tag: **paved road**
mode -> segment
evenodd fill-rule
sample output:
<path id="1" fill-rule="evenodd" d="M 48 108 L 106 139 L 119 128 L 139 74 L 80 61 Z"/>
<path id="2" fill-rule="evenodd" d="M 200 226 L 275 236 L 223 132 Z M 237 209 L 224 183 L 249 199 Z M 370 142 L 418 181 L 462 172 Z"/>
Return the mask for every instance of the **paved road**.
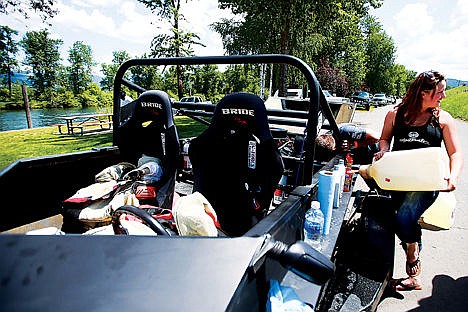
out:
<path id="1" fill-rule="evenodd" d="M 423 284 L 423 291 L 400 292 L 398 298 L 390 297 L 383 299 L 376 311 L 381 312 L 410 311 L 428 312 L 433 311 L 442 311 L 446 312 L 457 311 L 468 311 L 468 271 L 468 212 L 467 208 L 468 196 L 468 170 L 465 165 L 465 169 L 462 173 L 455 195 L 457 199 L 457 205 L 455 213 L 455 225 L 448 231 L 435 231 L 423 230 L 423 249 L 421 255 L 422 271 L 421 280 Z M 374 108 L 371 112 L 357 111 L 354 118 L 355 122 L 380 132 L 383 125 L 383 121 L 386 113 L 392 106 Z M 405 277 L 405 255 L 399 246 L 396 250 L 394 277 Z M 462 142 L 466 142 L 464 138 L 468 137 L 468 122 L 456 121 L 457 129 Z M 465 163 L 468 162 L 468 148 L 465 144 L 464 151 Z"/>

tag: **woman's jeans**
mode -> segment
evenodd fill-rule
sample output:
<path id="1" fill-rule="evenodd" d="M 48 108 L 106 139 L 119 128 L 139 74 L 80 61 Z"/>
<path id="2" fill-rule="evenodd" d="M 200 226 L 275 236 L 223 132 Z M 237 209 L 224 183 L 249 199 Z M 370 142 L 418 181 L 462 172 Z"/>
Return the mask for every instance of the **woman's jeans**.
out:
<path id="1" fill-rule="evenodd" d="M 411 191 L 406 192 L 400 191 L 394 191 L 392 194 L 392 199 L 397 207 L 396 216 L 396 222 L 395 226 L 396 234 L 403 243 L 411 243 L 418 242 L 420 250 L 422 246 L 421 239 L 422 231 L 418 221 L 424 211 L 430 207 L 437 197 L 438 193 L 437 191 L 421 191 L 417 192 Z"/>

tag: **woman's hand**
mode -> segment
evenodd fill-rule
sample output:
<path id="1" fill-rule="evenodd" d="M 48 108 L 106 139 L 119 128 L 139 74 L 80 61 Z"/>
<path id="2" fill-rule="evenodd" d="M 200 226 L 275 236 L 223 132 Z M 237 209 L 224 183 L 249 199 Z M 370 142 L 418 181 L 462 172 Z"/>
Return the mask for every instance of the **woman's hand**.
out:
<path id="1" fill-rule="evenodd" d="M 374 157 L 376 161 L 383 157 L 383 155 L 387 152 L 389 151 L 386 150 L 382 150 L 374 154 Z"/>
<path id="2" fill-rule="evenodd" d="M 445 190 L 441 190 L 441 191 L 448 192 L 454 191 L 456 188 L 456 180 L 458 179 L 454 179 L 449 176 L 449 177 L 443 179 L 447 181 L 447 188 Z"/>

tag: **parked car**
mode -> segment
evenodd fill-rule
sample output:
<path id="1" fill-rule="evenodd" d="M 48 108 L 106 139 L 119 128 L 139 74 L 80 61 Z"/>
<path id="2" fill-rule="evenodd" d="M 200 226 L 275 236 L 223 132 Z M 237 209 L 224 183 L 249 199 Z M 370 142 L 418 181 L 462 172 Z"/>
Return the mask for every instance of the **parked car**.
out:
<path id="1" fill-rule="evenodd" d="M 304 98 L 303 89 L 287 89 L 286 97 L 300 98 Z"/>
<path id="2" fill-rule="evenodd" d="M 396 104 L 397 98 L 396 96 L 392 95 L 391 95 L 387 97 L 388 101 L 387 104 L 392 104 L 392 105 Z"/>
<path id="3" fill-rule="evenodd" d="M 386 95 L 382 93 L 378 93 L 374 95 L 371 101 L 372 105 L 376 106 L 374 107 L 384 106 L 388 104 L 389 100 L 386 96 Z"/>
<path id="4" fill-rule="evenodd" d="M 363 106 L 366 110 L 370 110 L 370 95 L 368 92 L 362 91 L 356 91 L 358 92 L 354 92 L 350 98 L 351 100 L 351 102 L 353 102 L 357 104 L 357 106 Z"/>
<path id="5" fill-rule="evenodd" d="M 329 104 L 332 103 L 337 103 L 342 104 L 348 102 L 349 102 L 349 98 L 343 97 L 338 97 L 333 95 L 328 91 L 330 90 L 322 90 L 324 95 L 325 95 L 326 99 Z"/>
<path id="6" fill-rule="evenodd" d="M 198 96 L 189 96 L 181 98 L 180 102 L 187 103 L 202 103 L 211 104 L 211 102 L 209 101 L 204 101 L 202 97 Z"/>

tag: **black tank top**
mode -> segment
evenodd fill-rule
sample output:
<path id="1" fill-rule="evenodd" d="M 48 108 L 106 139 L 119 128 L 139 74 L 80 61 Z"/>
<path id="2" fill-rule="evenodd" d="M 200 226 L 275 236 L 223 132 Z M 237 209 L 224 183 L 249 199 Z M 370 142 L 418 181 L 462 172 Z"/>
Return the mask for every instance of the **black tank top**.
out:
<path id="1" fill-rule="evenodd" d="M 421 126 L 410 126 L 404 123 L 404 109 L 399 108 L 396 115 L 393 133 L 394 141 L 392 150 L 405 150 L 429 147 L 440 147 L 442 140 L 442 130 L 439 123 L 438 117 L 432 116 L 427 123 Z"/>

